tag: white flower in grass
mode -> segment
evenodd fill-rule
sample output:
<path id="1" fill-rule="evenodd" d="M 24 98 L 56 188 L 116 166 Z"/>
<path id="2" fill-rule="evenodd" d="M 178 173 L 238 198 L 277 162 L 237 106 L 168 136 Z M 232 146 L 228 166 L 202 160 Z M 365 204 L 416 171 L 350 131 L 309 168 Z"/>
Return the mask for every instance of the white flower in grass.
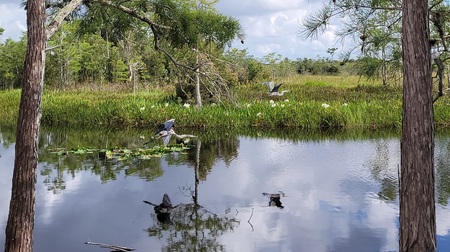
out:
<path id="1" fill-rule="evenodd" d="M 165 107 L 168 107 L 169 103 L 165 103 Z"/>
<path id="2" fill-rule="evenodd" d="M 183 106 L 187 108 L 191 107 L 189 106 L 191 105 L 187 103 L 186 102 Z"/>
<path id="3" fill-rule="evenodd" d="M 325 103 L 324 102 L 321 106 L 325 108 L 331 107 L 330 106 L 330 105 Z"/>
<path id="4" fill-rule="evenodd" d="M 152 105 L 151 108 L 155 108 L 155 105 Z"/>
<path id="5" fill-rule="evenodd" d="M 343 103 L 343 106 L 346 107 L 349 105 L 347 103 Z"/>
<path id="6" fill-rule="evenodd" d="M 285 102 L 289 102 L 289 99 L 285 99 Z"/>
<path id="7" fill-rule="evenodd" d="M 245 106 L 248 108 L 252 105 L 249 103 Z"/>
<path id="8" fill-rule="evenodd" d="M 260 112 L 258 112 L 257 115 L 259 117 L 263 114 Z"/>
<path id="9" fill-rule="evenodd" d="M 279 105 L 282 107 L 285 107 L 285 105 L 283 104 Z"/>
<path id="10" fill-rule="evenodd" d="M 272 104 L 276 103 L 272 100 L 269 100 L 270 105 L 271 104 Z"/>
<path id="11" fill-rule="evenodd" d="M 276 107 L 276 104 L 274 103 L 271 104 L 272 107 Z"/>
<path id="12" fill-rule="evenodd" d="M 140 107 L 140 110 L 143 111 L 145 110 L 145 105 L 144 107 Z"/>

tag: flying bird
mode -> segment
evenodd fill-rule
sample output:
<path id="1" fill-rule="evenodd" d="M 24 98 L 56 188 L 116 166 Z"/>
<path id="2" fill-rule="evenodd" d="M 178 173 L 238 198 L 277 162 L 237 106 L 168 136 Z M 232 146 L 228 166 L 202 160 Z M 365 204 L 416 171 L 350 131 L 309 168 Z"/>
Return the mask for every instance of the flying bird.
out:
<path id="1" fill-rule="evenodd" d="M 159 125 L 155 134 L 156 137 L 157 135 L 157 138 L 162 138 L 164 146 L 167 146 L 170 140 L 172 135 L 175 134 L 173 127 L 175 119 L 169 119 L 169 120 Z"/>
<path id="2" fill-rule="evenodd" d="M 159 125 L 155 134 L 155 135 L 158 139 L 162 138 L 164 146 L 167 146 L 172 136 L 172 135 L 179 139 L 185 139 L 189 140 L 189 138 L 191 138 L 196 137 L 196 136 L 188 134 L 179 135 L 175 133 L 174 129 L 173 128 L 175 119 L 171 119 Z"/>
<path id="3" fill-rule="evenodd" d="M 279 89 L 283 83 L 282 83 L 275 85 L 275 83 L 273 82 L 263 82 L 261 83 L 267 85 L 269 91 L 269 95 L 274 96 L 281 96 L 286 92 L 288 92 L 288 90 L 284 90 L 281 92 L 279 92 Z"/>

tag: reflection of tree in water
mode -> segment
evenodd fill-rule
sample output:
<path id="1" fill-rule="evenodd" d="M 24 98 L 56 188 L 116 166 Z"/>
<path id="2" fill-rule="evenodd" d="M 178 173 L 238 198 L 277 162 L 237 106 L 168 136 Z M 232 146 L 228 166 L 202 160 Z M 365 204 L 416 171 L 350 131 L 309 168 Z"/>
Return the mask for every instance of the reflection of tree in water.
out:
<path id="1" fill-rule="evenodd" d="M 219 243 L 218 238 L 225 233 L 234 230 L 239 224 L 238 220 L 225 215 L 219 216 L 202 207 L 199 203 L 199 190 L 198 190 L 200 178 L 204 179 L 218 158 L 221 157 L 228 163 L 237 156 L 238 142 L 237 138 L 234 138 L 226 140 L 218 140 L 207 143 L 203 143 L 200 139 L 196 141 L 194 149 L 189 152 L 189 162 L 193 164 L 194 168 L 193 176 L 194 184 L 194 189 L 188 188 L 190 192 L 193 203 L 178 205 L 168 211 L 165 208 L 161 212 L 161 207 L 168 206 L 170 201 L 164 196 L 161 204 L 157 206 L 153 204 L 155 212 L 151 215 L 155 221 L 157 217 L 160 222 L 154 221 L 153 225 L 145 230 L 150 236 L 167 239 L 167 245 L 160 250 L 165 251 L 225 251 L 225 247 Z M 168 212 L 170 213 L 170 221 L 167 221 L 168 216 Z M 165 214 L 163 219 L 161 213 Z"/>
<path id="2" fill-rule="evenodd" d="M 171 211 L 171 224 L 166 224 L 156 221 L 156 214 L 152 213 L 151 215 L 155 223 L 145 230 L 150 236 L 160 238 L 165 238 L 167 243 L 160 251 L 225 251 L 224 246 L 218 242 L 218 238 L 225 233 L 232 231 L 240 224 L 236 219 L 225 216 L 222 217 L 210 212 L 199 205 L 194 203 L 182 204 Z"/>
<path id="3" fill-rule="evenodd" d="M 0 125 L 0 142 L 4 148 L 8 148 L 9 146 L 15 142 L 16 134 L 15 125 L 13 126 L 9 125 L 9 126 Z"/>
<path id="4" fill-rule="evenodd" d="M 126 176 L 137 176 L 149 181 L 161 176 L 163 173 L 161 166 L 161 158 L 141 159 L 119 160 L 115 159 L 107 160 L 99 158 L 98 153 L 88 153 L 81 155 L 65 155 L 61 156 L 47 151 L 50 148 L 60 147 L 67 149 L 78 147 L 109 148 L 115 146 L 119 146 L 125 148 L 132 148 L 143 147 L 143 143 L 147 141 L 139 139 L 140 132 L 128 131 L 115 132 L 99 131 L 55 130 L 49 131 L 45 129 L 41 131 L 39 143 L 39 158 L 41 163 L 45 163 L 45 167 L 41 171 L 41 175 L 46 177 L 44 182 L 50 190 L 56 193 L 65 189 L 64 174 L 69 174 L 73 178 L 79 171 L 89 171 L 98 176 L 103 183 L 116 179 L 121 172 L 124 172 Z M 167 154 L 165 158 L 169 164 L 198 163 L 203 164 L 195 171 L 200 174 L 198 177 L 204 180 L 209 172 L 212 168 L 217 159 L 221 158 L 227 163 L 237 156 L 237 151 L 239 144 L 237 136 L 224 139 L 206 141 L 201 147 L 202 151 L 199 162 L 196 161 L 195 151 L 188 151 L 188 155 L 184 155 L 179 153 Z"/>
<path id="5" fill-rule="evenodd" d="M 440 140 L 435 142 L 436 146 L 435 160 L 436 178 L 437 202 L 445 207 L 448 203 L 448 200 L 450 196 L 450 138 L 441 138 Z"/>
<path id="6" fill-rule="evenodd" d="M 395 201 L 398 193 L 398 181 L 396 176 L 392 174 L 389 166 L 391 156 L 389 152 L 389 145 L 388 147 L 389 140 L 382 139 L 376 140 L 375 149 L 375 154 L 373 155 L 373 159 L 369 160 L 368 163 L 373 179 L 379 182 L 381 186 L 380 191 L 378 194 L 381 199 L 392 201 Z"/>
<path id="7" fill-rule="evenodd" d="M 189 151 L 188 156 L 188 163 L 194 164 L 199 163 L 198 171 L 199 175 L 198 178 L 203 181 L 204 181 L 214 165 L 216 161 L 220 159 L 224 160 L 225 164 L 229 165 L 232 160 L 238 156 L 239 141 L 238 137 L 225 137 L 227 138 L 216 139 L 207 141 L 207 140 L 204 141 L 198 140 L 194 149 L 202 148 L 198 157 L 195 150 Z"/>
<path id="8" fill-rule="evenodd" d="M 68 174 L 73 178 L 78 172 L 85 171 L 89 171 L 93 174 L 97 175 L 103 183 L 116 179 L 119 174 L 123 172 L 127 176 L 136 176 L 148 180 L 152 180 L 163 175 L 160 158 L 119 160 L 115 159 L 104 159 L 100 158 L 98 153 L 88 153 L 81 155 L 70 154 L 68 155 L 59 155 L 48 152 L 48 148 L 60 147 L 68 149 L 81 146 L 88 146 L 96 148 L 104 148 L 114 146 L 121 146 L 127 148 L 143 147 L 139 138 L 139 134 L 131 132 L 105 132 L 101 131 L 97 132 L 77 131 L 42 131 L 40 137 L 40 146 L 39 161 L 46 164 L 40 172 L 40 174 L 45 177 L 44 182 L 50 191 L 57 193 L 65 188 L 64 174 Z"/>
<path id="9" fill-rule="evenodd" d="M 52 166 L 46 165 L 41 171 L 41 175 L 47 177 L 44 179 L 44 183 L 47 187 L 47 191 L 51 191 L 55 194 L 59 194 L 62 190 L 66 189 L 66 184 L 65 182 L 63 173 L 61 169 L 56 168 L 56 176 L 52 177 L 54 169 L 52 169 Z"/>

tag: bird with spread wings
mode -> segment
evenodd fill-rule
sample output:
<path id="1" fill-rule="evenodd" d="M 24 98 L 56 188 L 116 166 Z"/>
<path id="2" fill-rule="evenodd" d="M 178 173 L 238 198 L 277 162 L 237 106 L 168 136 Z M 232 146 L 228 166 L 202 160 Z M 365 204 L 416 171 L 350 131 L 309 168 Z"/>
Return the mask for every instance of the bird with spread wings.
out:
<path id="1" fill-rule="evenodd" d="M 175 119 L 169 119 L 169 120 L 159 125 L 155 134 L 155 136 L 159 139 L 160 137 L 163 141 L 164 146 L 167 146 L 172 136 L 172 135 L 179 139 L 187 139 L 191 138 L 196 137 L 196 136 L 188 134 L 179 135 L 175 132 L 173 128 Z"/>
<path id="2" fill-rule="evenodd" d="M 273 82 L 262 82 L 263 85 L 267 85 L 269 91 L 269 95 L 274 96 L 281 96 L 286 92 L 288 92 L 288 90 L 284 90 L 280 92 L 279 93 L 279 89 L 283 83 L 278 84 L 274 85 L 276 84 Z"/>

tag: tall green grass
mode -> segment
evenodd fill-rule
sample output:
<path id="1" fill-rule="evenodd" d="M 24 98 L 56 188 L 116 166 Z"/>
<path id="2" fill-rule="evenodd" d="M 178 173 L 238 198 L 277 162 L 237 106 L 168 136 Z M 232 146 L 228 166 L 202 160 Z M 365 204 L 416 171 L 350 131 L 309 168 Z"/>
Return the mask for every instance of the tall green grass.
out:
<path id="1" fill-rule="evenodd" d="M 298 79 L 285 82 L 281 89 L 290 91 L 281 97 L 271 97 L 267 95 L 267 87 L 258 83 L 241 85 L 234 88 L 238 104 L 208 104 L 197 110 L 193 104 L 183 104 L 170 99 L 174 94 L 169 90 L 160 90 L 140 92 L 135 94 L 79 90 L 62 92 L 45 90 L 42 105 L 42 125 L 47 126 L 66 126 L 80 128 L 152 128 L 170 118 L 176 118 L 176 127 L 229 129 L 240 128 L 281 129 L 295 128 L 305 130 L 354 129 L 401 129 L 401 88 L 385 88 L 372 83 L 346 82 L 350 77 L 346 79 L 334 77 L 341 81 L 339 85 L 324 78 L 315 80 L 310 78 L 306 80 Z M 0 106 L 5 109 L 0 111 L 1 122 L 16 123 L 20 94 L 19 90 L 2 90 L 0 94 Z M 435 114 L 436 124 L 440 127 L 450 127 L 449 99 L 444 96 L 435 103 Z"/>

